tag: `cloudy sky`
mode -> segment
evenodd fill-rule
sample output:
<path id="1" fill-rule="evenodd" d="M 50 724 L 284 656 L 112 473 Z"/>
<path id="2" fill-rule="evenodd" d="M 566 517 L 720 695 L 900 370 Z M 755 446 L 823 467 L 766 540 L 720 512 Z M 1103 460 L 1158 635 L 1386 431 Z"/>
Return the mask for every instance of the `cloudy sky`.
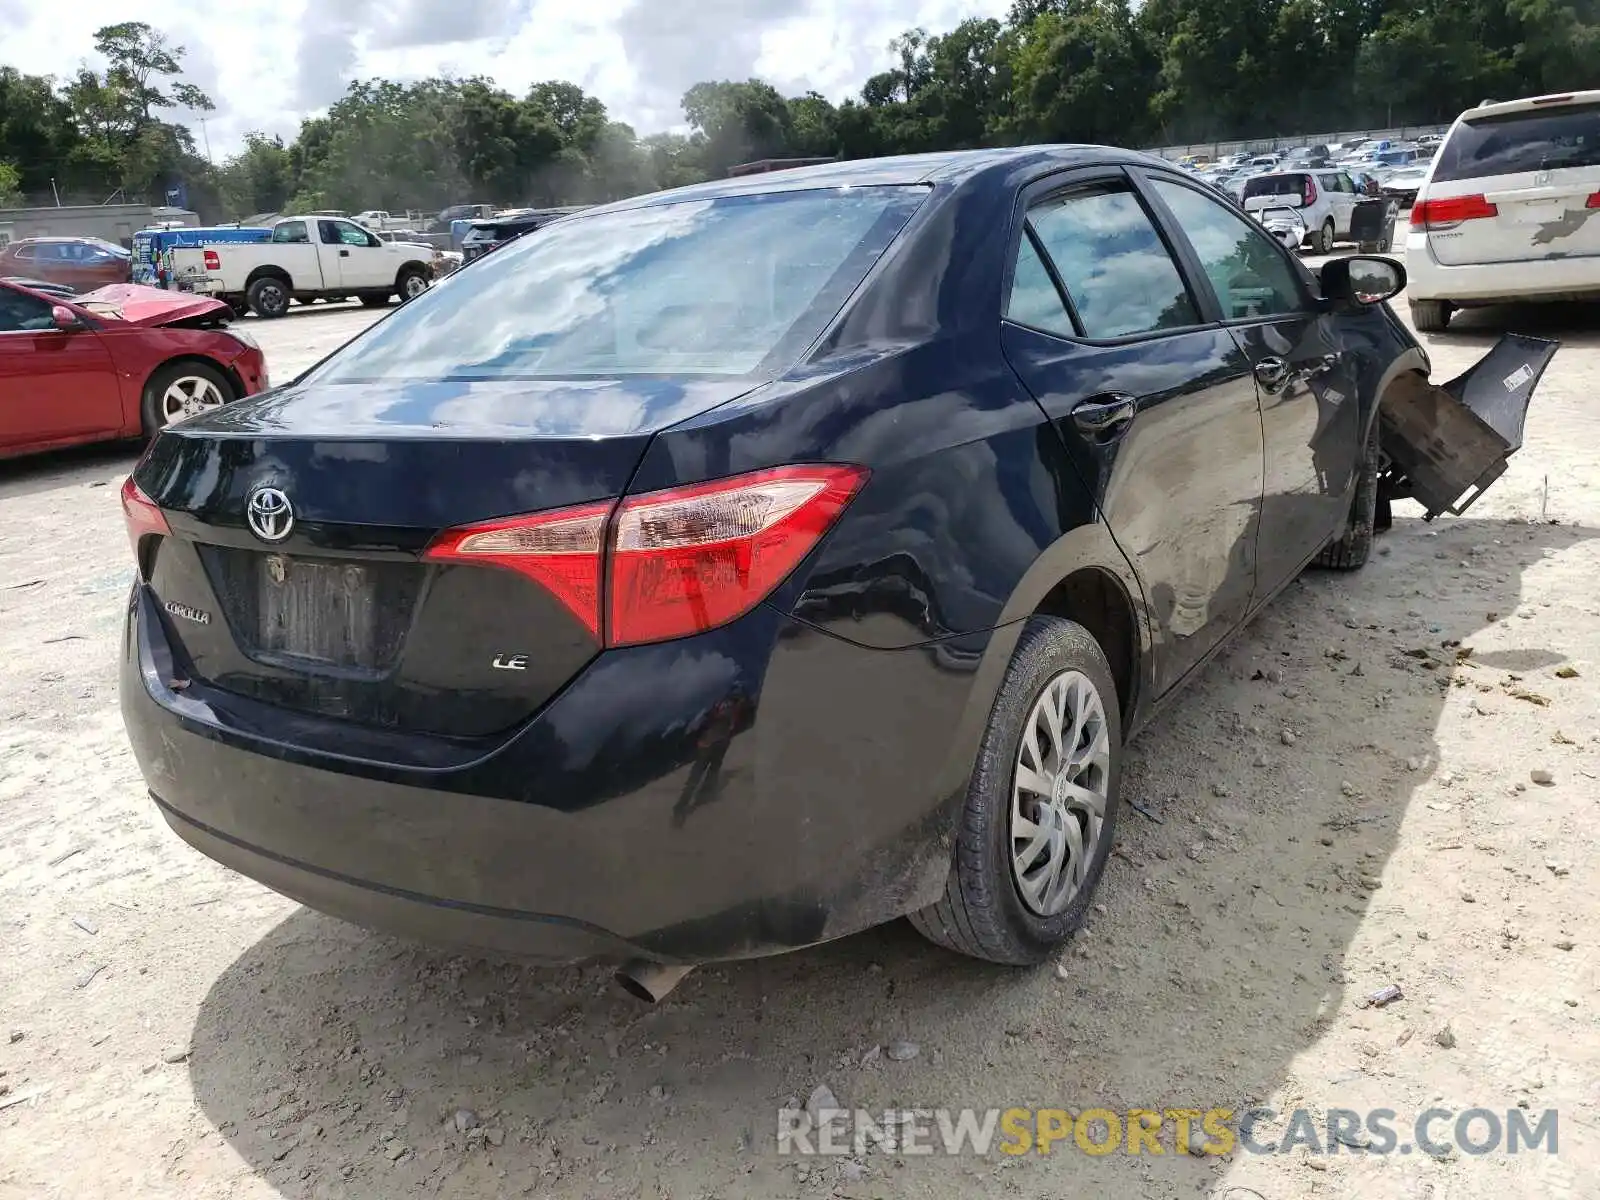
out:
<path id="1" fill-rule="evenodd" d="M 679 97 L 696 80 L 760 76 L 790 93 L 813 89 L 840 100 L 888 63 L 886 44 L 898 32 L 920 24 L 937 33 L 972 15 L 1004 15 L 1010 0 L 120 0 L 67 0 L 53 5 L 31 0 L 0 0 L 0 61 L 31 73 L 66 75 L 92 56 L 92 30 L 113 20 L 146 20 L 186 48 L 186 77 L 209 93 L 219 109 L 206 126 L 217 159 L 237 148 L 245 132 L 257 128 L 292 138 L 300 117 L 327 106 L 353 77 L 413 78 L 439 73 L 488 75 L 514 93 L 544 79 L 567 79 L 601 98 L 613 115 L 648 133 L 680 125 Z"/>

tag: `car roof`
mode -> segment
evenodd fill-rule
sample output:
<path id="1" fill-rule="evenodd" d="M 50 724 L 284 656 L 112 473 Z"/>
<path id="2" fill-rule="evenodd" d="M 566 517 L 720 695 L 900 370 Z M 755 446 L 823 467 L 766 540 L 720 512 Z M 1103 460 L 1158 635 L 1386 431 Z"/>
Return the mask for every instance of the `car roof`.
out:
<path id="1" fill-rule="evenodd" d="M 1016 170 L 1037 167 L 1041 170 L 1119 163 L 1131 163 L 1177 169 L 1172 162 L 1141 152 L 1097 145 L 1053 144 L 927 153 L 833 162 L 723 179 L 652 193 L 585 210 L 585 215 L 647 207 L 658 203 L 752 195 L 791 190 L 822 189 L 835 187 L 973 183 L 988 175 L 1005 176 Z"/>
<path id="2" fill-rule="evenodd" d="M 1571 92 L 1529 97 L 1500 102 L 1486 102 L 1463 113 L 1460 119 L 1469 123 L 1479 120 L 1507 114 L 1530 112 L 1546 109 L 1559 110 L 1568 106 L 1600 104 L 1600 90 L 1581 90 Z"/>

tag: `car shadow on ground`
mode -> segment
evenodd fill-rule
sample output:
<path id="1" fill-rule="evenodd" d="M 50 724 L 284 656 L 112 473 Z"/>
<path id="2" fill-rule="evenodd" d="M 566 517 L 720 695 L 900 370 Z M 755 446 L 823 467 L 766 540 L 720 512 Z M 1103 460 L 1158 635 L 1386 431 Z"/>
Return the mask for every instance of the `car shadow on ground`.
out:
<path id="1" fill-rule="evenodd" d="M 0 459 L 0 502 L 29 495 L 69 489 L 74 487 L 103 486 L 111 475 L 132 470 L 140 452 L 140 445 L 133 440 L 98 443 L 10 459 Z"/>
<path id="2" fill-rule="evenodd" d="M 198 1012 L 189 1067 L 198 1106 L 245 1163 L 284 1195 L 386 1199 L 399 1194 L 693 1196 L 950 1194 L 984 1188 L 1020 1195 L 1192 1195 L 1210 1190 L 1222 1165 L 1177 1155 L 1092 1157 L 1068 1149 L 1049 1156 L 915 1157 L 871 1152 L 856 1166 L 833 1160 L 804 1168 L 776 1153 L 777 1110 L 825 1082 L 847 1106 L 1243 1107 L 1299 1086 L 1314 1104 L 1335 1080 L 1292 1081 L 1295 1056 L 1325 1036 L 1345 990 L 1365 992 L 1393 981 L 1345 959 L 1353 936 L 1385 893 L 1375 890 L 1417 790 L 1439 766 L 1435 731 L 1451 693 L 1474 684 L 1451 645 L 1518 609 L 1524 571 L 1592 536 L 1563 526 L 1462 519 L 1431 526 L 1401 518 L 1364 571 L 1351 575 L 1307 573 L 1131 748 L 1117 847 L 1087 929 L 1055 965 L 1028 972 L 988 967 L 927 946 L 903 922 L 786 957 L 703 968 L 654 1009 L 621 995 L 603 968 L 542 969 L 437 951 L 366 933 L 302 908 L 270 930 L 215 979 Z M 1534 646 L 1527 661 L 1558 662 L 1560 647 Z M 882 1050 L 901 1037 L 917 1043 L 908 1060 Z"/>
<path id="3" fill-rule="evenodd" d="M 1490 346 L 1504 333 L 1513 332 L 1554 339 L 1569 348 L 1592 348 L 1600 345 L 1600 312 L 1592 302 L 1534 303 L 1497 305 L 1459 310 L 1452 315 L 1447 331 L 1442 334 L 1422 335 L 1422 340 L 1429 346 L 1447 346 L 1453 343 Z"/>

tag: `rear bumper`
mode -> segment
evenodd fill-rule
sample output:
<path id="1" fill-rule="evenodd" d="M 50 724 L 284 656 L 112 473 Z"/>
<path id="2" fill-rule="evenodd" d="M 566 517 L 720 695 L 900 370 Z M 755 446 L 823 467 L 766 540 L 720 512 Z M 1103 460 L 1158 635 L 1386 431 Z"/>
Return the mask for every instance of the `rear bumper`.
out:
<path id="1" fill-rule="evenodd" d="M 1446 300 L 1461 304 L 1482 304 L 1523 300 L 1584 299 L 1600 295 L 1600 256 L 1540 259 L 1528 261 L 1452 266 L 1441 264 L 1433 254 L 1428 234 L 1414 231 L 1407 236 L 1407 298 L 1418 300 Z"/>
<path id="2" fill-rule="evenodd" d="M 173 830 L 203 853 L 304 904 L 361 925 L 444 945 L 477 947 L 554 963 L 635 956 L 684 962 L 755 956 L 820 942 L 886 921 L 938 898 L 949 867 L 949 826 L 957 800 L 949 754 L 973 698 L 972 674 L 987 636 L 953 654 L 951 644 L 900 651 L 863 650 L 763 606 L 730 626 L 687 641 L 608 652 L 597 659 L 536 717 L 488 749 L 454 742 L 412 749 L 409 759 L 381 759 L 385 732 L 329 725 L 193 684 L 178 691 L 161 615 L 140 585 L 130 599 L 119 681 L 124 721 L 150 791 Z"/>
<path id="3" fill-rule="evenodd" d="M 203 276 L 182 276 L 174 279 L 170 286 L 178 290 L 203 295 L 219 295 L 225 292 L 225 285 L 221 279 Z"/>

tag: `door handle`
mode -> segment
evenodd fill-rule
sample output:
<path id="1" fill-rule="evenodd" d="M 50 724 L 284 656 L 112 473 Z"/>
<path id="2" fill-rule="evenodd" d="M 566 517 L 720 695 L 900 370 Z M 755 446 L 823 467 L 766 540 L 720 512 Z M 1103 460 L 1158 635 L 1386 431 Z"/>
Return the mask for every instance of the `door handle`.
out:
<path id="1" fill-rule="evenodd" d="M 1289 365 L 1284 359 L 1274 356 L 1269 356 L 1258 361 L 1254 367 L 1254 372 L 1259 382 L 1271 391 L 1284 385 L 1289 376 Z"/>
<path id="2" fill-rule="evenodd" d="M 339 257 L 349 257 L 350 253 L 348 249 L 342 249 L 338 251 Z"/>
<path id="3" fill-rule="evenodd" d="M 1132 423 L 1137 413 L 1136 399 L 1132 396 L 1120 394 L 1107 394 L 1082 402 L 1071 411 L 1072 419 L 1079 431 L 1097 441 L 1106 442 L 1122 435 Z"/>

